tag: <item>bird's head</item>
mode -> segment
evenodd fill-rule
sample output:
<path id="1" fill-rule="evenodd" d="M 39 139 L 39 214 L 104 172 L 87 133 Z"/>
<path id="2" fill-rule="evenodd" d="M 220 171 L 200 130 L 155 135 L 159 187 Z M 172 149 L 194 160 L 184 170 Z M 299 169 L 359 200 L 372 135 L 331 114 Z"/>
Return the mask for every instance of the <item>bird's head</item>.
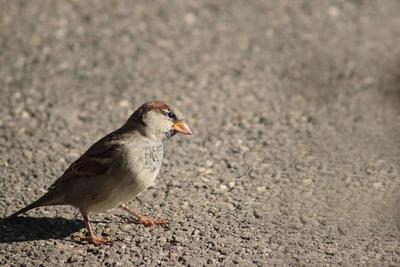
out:
<path id="1" fill-rule="evenodd" d="M 136 110 L 127 121 L 126 125 L 138 128 L 142 133 L 148 137 L 158 141 L 163 141 L 172 137 L 177 133 L 191 135 L 192 133 L 190 128 L 184 121 L 183 115 L 178 109 L 173 106 L 160 101 L 150 101 L 145 103 Z"/>

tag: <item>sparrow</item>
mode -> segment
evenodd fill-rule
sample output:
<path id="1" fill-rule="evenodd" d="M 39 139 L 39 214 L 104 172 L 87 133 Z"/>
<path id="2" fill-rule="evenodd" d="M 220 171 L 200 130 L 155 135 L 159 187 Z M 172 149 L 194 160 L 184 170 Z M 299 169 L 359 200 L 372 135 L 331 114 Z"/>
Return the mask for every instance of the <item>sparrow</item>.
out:
<path id="1" fill-rule="evenodd" d="M 95 143 L 66 169 L 64 173 L 51 185 L 46 193 L 31 204 L 12 214 L 9 218 L 13 218 L 25 212 L 38 207 L 60 205 L 70 205 L 77 208 L 82 215 L 87 231 L 85 239 L 90 243 L 101 245 L 111 242 L 111 240 L 95 236 L 89 221 L 89 213 L 101 213 L 119 207 L 135 217 L 138 223 L 147 226 L 152 226 L 164 224 L 163 220 L 149 218 L 130 208 L 125 204 L 152 185 L 159 172 L 163 157 L 163 143 L 178 133 L 187 135 L 191 135 L 192 131 L 185 122 L 181 112 L 173 106 L 160 101 L 149 101 L 139 107 L 120 128 L 106 135 Z"/>

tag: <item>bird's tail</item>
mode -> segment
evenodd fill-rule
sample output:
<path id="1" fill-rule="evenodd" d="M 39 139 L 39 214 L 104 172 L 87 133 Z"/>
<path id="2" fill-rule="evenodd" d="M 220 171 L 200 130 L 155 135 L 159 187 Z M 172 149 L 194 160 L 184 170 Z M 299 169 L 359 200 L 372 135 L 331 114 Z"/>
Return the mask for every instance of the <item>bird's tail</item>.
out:
<path id="1" fill-rule="evenodd" d="M 28 211 L 35 208 L 43 206 L 49 206 L 61 204 L 59 199 L 55 199 L 54 196 L 51 191 L 45 194 L 37 200 L 23 208 L 14 213 L 8 217 L 7 218 L 7 219 L 11 219 L 15 218 L 19 215 Z"/>

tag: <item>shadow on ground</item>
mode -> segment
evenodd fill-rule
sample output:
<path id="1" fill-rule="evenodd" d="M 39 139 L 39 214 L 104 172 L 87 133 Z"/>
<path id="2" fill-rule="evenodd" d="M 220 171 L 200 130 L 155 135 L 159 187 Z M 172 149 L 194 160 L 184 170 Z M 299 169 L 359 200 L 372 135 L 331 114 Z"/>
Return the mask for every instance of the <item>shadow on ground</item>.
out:
<path id="1" fill-rule="evenodd" d="M 0 243 L 20 242 L 37 240 L 56 239 L 61 239 L 69 236 L 83 227 L 83 224 L 81 220 L 73 220 L 57 217 L 53 218 L 45 217 L 38 218 L 32 217 L 19 217 L 10 220 L 0 219 Z"/>

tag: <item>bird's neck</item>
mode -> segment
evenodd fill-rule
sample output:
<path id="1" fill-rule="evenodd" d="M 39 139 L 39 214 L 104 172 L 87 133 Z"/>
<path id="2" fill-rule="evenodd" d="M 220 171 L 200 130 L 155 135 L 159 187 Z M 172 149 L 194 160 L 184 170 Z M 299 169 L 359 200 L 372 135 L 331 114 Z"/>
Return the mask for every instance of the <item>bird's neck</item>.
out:
<path id="1" fill-rule="evenodd" d="M 164 133 L 160 132 L 161 133 L 157 133 L 148 128 L 141 124 L 137 124 L 134 126 L 130 126 L 126 124 L 116 131 L 123 135 L 129 138 L 129 136 L 141 136 L 152 141 L 153 142 L 158 143 L 162 143 L 167 139 Z"/>

